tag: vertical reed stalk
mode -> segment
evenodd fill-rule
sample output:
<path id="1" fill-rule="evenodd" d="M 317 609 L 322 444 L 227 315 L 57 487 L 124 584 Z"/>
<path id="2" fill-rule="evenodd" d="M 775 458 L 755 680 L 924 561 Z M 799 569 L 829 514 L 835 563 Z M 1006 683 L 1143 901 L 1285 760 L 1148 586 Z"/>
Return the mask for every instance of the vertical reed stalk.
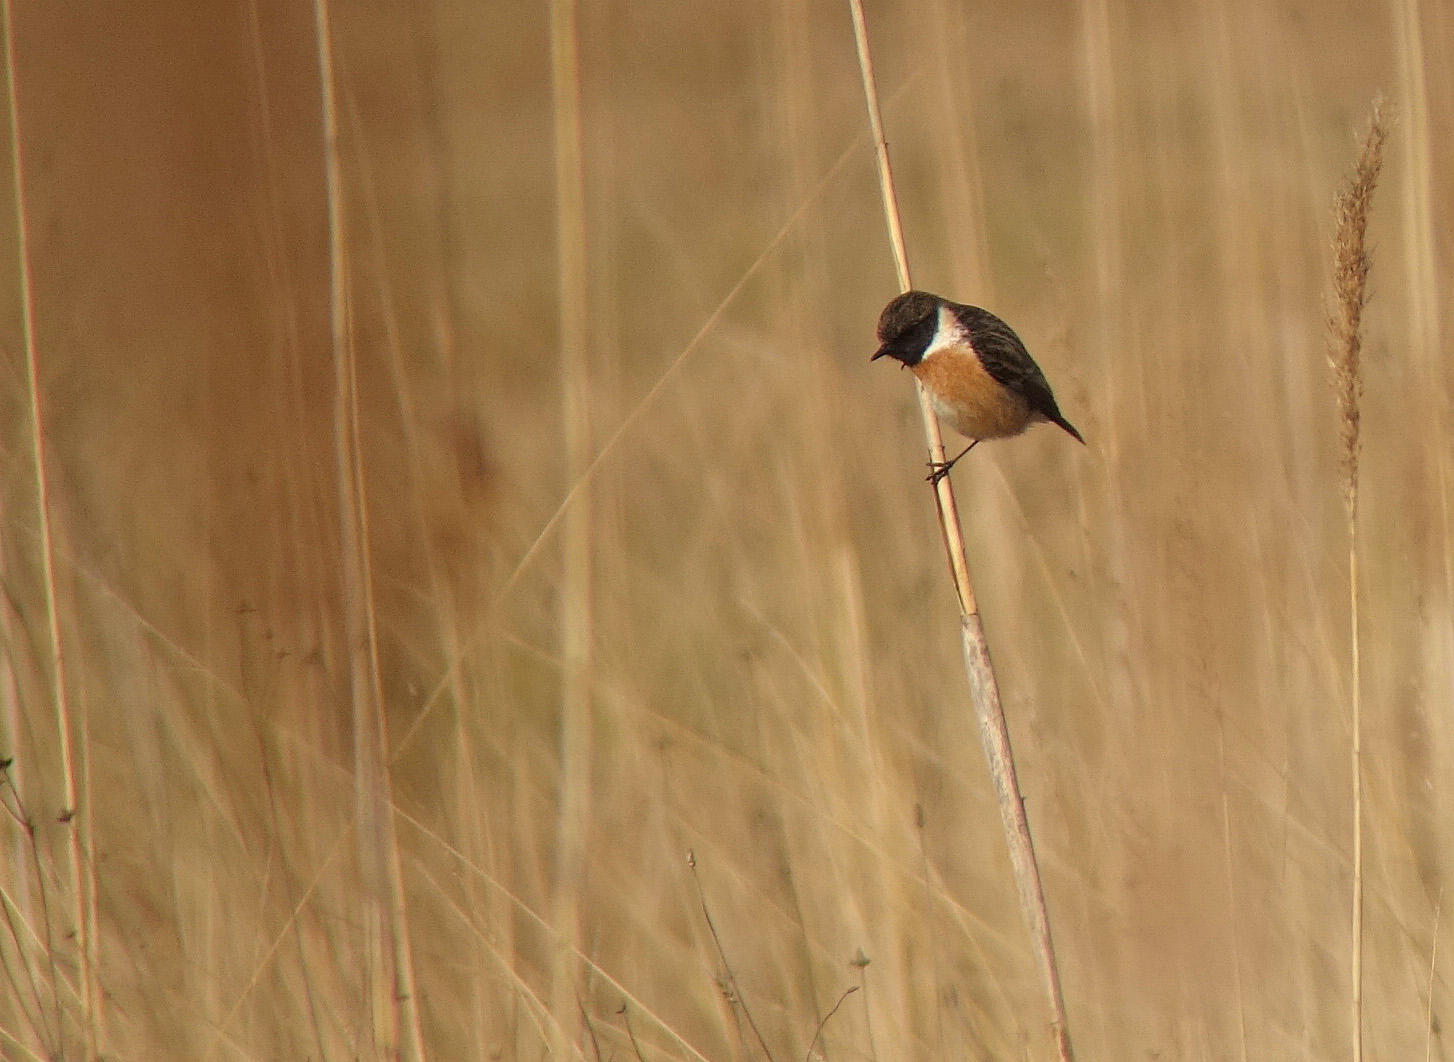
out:
<path id="1" fill-rule="evenodd" d="M 591 693 L 592 595 L 590 491 L 586 489 L 564 515 L 561 597 L 562 693 L 559 762 L 560 779 L 551 921 L 557 939 L 552 958 L 552 1056 L 559 1062 L 569 1057 L 573 1043 L 565 1034 L 566 1023 L 578 1012 L 579 955 L 581 947 L 580 916 L 589 831 L 593 717 Z M 557 259 L 566 482 L 583 483 L 592 464 L 588 400 L 588 291 L 583 134 L 580 73 L 578 10 L 576 0 L 552 0 L 550 11 L 552 96 L 554 119 L 557 226 Z"/>
<path id="2" fill-rule="evenodd" d="M 1426 1041 L 1424 1062 L 1431 1062 L 1434 1027 L 1433 1010 L 1437 968 L 1437 947 L 1439 926 L 1442 904 L 1442 888 L 1435 904 L 1431 940 L 1428 986 L 1425 1016 Z"/>
<path id="3" fill-rule="evenodd" d="M 1440 206 L 1444 200 L 1436 174 L 1435 146 L 1440 136 L 1434 131 L 1439 120 L 1431 112 L 1428 64 L 1422 29 L 1422 5 L 1416 0 L 1393 0 L 1393 22 L 1400 75 L 1400 157 L 1404 178 L 1401 183 L 1404 318 L 1411 339 L 1409 349 L 1428 394 L 1442 394 L 1446 364 L 1443 353 L 1441 293 L 1447 290 L 1438 246 Z M 1430 445 L 1428 449 L 1436 473 L 1440 520 L 1439 537 L 1447 542 L 1454 519 L 1450 502 L 1451 467 L 1447 417 L 1444 402 L 1432 402 L 1420 413 Z M 1454 553 L 1443 551 L 1445 594 L 1454 599 Z"/>
<path id="4" fill-rule="evenodd" d="M 1363 915 L 1363 818 L 1359 617 L 1357 516 L 1359 483 L 1362 317 L 1366 302 L 1370 261 L 1365 238 L 1371 200 L 1380 170 L 1386 129 L 1381 100 L 1374 104 L 1367 135 L 1355 171 L 1336 201 L 1333 249 L 1333 303 L 1329 316 L 1331 360 L 1340 422 L 1341 483 L 1347 523 L 1350 643 L 1351 749 L 1353 880 L 1351 922 L 1351 1052 L 1354 1062 L 1362 1061 Z"/>
<path id="5" fill-rule="evenodd" d="M 1001 811 L 1022 912 L 1031 935 L 1042 984 L 1051 1013 L 1051 1022 L 1060 1062 L 1071 1062 L 1073 1052 L 1038 864 L 1016 774 L 1010 740 L 987 643 L 972 586 L 957 507 L 949 476 L 939 479 L 935 488 L 936 504 L 961 610 L 961 645 L 982 742 Z M 911 290 L 912 283 L 870 52 L 867 28 L 861 0 L 849 0 L 869 118 L 876 151 L 885 217 L 893 250 L 901 291 Z M 932 461 L 943 461 L 945 456 L 940 429 L 922 384 L 917 386 L 920 412 Z"/>
<path id="6" fill-rule="evenodd" d="M 425 1058 L 388 769 L 387 731 L 379 669 L 378 644 L 369 550 L 369 530 L 358 409 L 357 368 L 352 339 L 347 237 L 339 146 L 339 125 L 328 0 L 314 0 L 328 209 L 331 346 L 335 378 L 334 441 L 338 483 L 340 532 L 340 571 L 354 738 L 355 801 L 360 863 L 372 912 L 366 920 L 371 970 L 387 967 L 384 976 L 372 975 L 370 1008 L 373 1045 L 383 1056 L 420 1061 Z"/>
<path id="7" fill-rule="evenodd" d="M 11 130 L 11 170 L 17 237 L 16 251 L 20 285 L 22 336 L 26 360 L 31 439 L 48 633 L 51 652 L 51 678 L 64 793 L 63 815 L 68 844 L 71 893 L 71 914 L 75 927 L 84 1046 L 83 1059 L 95 1059 L 98 1051 L 98 989 L 92 952 L 95 921 L 87 901 L 95 894 L 89 883 L 90 871 L 85 854 L 92 850 L 89 825 L 93 821 L 88 808 L 82 814 L 73 743 L 73 720 L 65 673 L 65 661 L 57 600 L 54 536 L 50 519 L 51 505 L 45 450 L 45 431 L 35 330 L 35 306 L 25 188 L 25 172 L 19 106 L 12 2 L 3 0 L 7 100 Z M 63 1027 L 57 1027 L 56 1053 L 65 1055 Z M 52 990 L 59 997 L 62 986 L 53 983 Z"/>

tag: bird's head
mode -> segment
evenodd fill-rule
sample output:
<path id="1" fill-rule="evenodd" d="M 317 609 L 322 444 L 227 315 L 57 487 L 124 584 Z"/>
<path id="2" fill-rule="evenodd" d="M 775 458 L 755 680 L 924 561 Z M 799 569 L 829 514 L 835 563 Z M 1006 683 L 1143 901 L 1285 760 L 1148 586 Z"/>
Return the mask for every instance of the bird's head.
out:
<path id="1" fill-rule="evenodd" d="M 894 298 L 883 310 L 877 326 L 877 336 L 881 344 L 870 360 L 886 356 L 899 360 L 906 366 L 912 366 L 922 360 L 938 329 L 939 310 L 942 300 L 931 294 L 919 291 L 909 291 Z"/>

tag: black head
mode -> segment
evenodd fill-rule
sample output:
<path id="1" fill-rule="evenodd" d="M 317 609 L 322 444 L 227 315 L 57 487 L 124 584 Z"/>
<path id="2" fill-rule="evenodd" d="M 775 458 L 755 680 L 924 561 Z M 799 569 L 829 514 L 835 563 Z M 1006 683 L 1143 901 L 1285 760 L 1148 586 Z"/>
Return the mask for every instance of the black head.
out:
<path id="1" fill-rule="evenodd" d="M 877 327 L 877 336 L 881 344 L 871 361 L 887 355 L 899 360 L 905 365 L 914 365 L 920 362 L 938 330 L 938 311 L 943 302 L 939 297 L 920 291 L 909 291 L 893 299 L 882 312 Z"/>

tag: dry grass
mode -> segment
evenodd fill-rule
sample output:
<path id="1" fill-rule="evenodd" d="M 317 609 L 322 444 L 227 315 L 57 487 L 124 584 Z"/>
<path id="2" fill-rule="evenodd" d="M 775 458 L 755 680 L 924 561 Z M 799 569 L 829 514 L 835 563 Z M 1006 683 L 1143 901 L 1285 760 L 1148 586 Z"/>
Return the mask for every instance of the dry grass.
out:
<path id="1" fill-rule="evenodd" d="M 1336 200 L 1333 248 L 1333 300 L 1329 321 L 1331 356 L 1340 427 L 1342 485 L 1348 526 L 1348 559 L 1351 731 L 1352 849 L 1351 994 L 1352 1056 L 1356 1062 L 1362 1060 L 1363 918 L 1364 908 L 1362 719 L 1357 520 L 1362 389 L 1362 318 L 1367 302 L 1371 259 L 1367 244 L 1367 226 L 1387 133 L 1381 100 L 1374 105 L 1369 130 L 1353 174 Z"/>
<path id="2" fill-rule="evenodd" d="M 373 1058 L 408 1040 L 412 1009 L 427 1057 L 718 1059 L 1044 1058 L 1051 1042 L 967 702 L 908 379 L 868 364 L 875 315 L 894 288 L 843 3 L 606 7 L 578 2 L 587 411 L 565 405 L 556 136 L 548 11 L 529 6 L 331 10 L 340 182 L 328 196 L 313 5 L 137 7 L 124 19 L 69 5 L 14 10 L 17 105 L 32 277 L 35 388 L 29 387 L 19 269 L 7 265 L 0 481 L 6 858 L 0 873 L 0 1055 L 85 1057 L 85 948 L 94 956 L 98 1052 L 113 1059 Z M 1446 1058 L 1448 919 L 1438 917 L 1450 864 L 1454 657 L 1447 298 L 1450 28 L 1439 9 L 1210 4 L 1178 11 L 1088 1 L 1075 9 L 933 3 L 868 12 L 916 284 L 990 306 L 1017 326 L 1092 447 L 1071 449 L 1049 431 L 973 452 L 955 482 L 1044 875 L 1076 1046 L 1081 1058 L 1335 1058 L 1348 1053 L 1350 834 L 1348 655 L 1338 419 L 1326 387 L 1322 312 L 1331 194 L 1348 165 L 1368 98 L 1386 86 L 1401 115 L 1369 227 L 1379 266 L 1364 329 L 1359 519 L 1364 809 L 1364 1046 L 1367 1059 Z M 329 201 L 340 211 L 353 391 L 336 392 Z M 64 652 L 79 816 L 71 818 L 46 618 L 52 598 Z M 77 817 L 89 825 L 95 934 L 69 853 Z M 573 505 L 589 503 L 585 582 L 566 575 Z M 30 396 L 42 399 L 48 531 L 37 498 Z M 585 674 L 590 740 L 568 740 L 562 709 Z M 574 830 L 581 870 L 563 894 L 562 833 Z M 380 715 L 369 715 L 367 637 L 372 612 Z M 388 774 L 362 785 L 370 724 Z M 393 836 L 367 821 L 383 793 Z"/>

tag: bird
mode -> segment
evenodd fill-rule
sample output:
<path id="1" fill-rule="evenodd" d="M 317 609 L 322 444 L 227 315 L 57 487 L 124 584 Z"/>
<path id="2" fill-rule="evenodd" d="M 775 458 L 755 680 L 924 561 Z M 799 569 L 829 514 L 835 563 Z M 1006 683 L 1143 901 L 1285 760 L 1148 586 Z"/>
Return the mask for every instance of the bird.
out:
<path id="1" fill-rule="evenodd" d="M 927 292 L 911 290 L 892 299 L 882 312 L 876 329 L 880 346 L 870 360 L 891 356 L 912 371 L 923 385 L 936 413 L 972 442 L 952 460 L 930 463 L 929 483 L 937 484 L 979 441 L 1017 436 L 1035 422 L 1055 423 L 1084 445 L 1083 435 L 1062 415 L 1047 379 L 1012 328 L 993 313 L 979 307 L 957 303 Z"/>

